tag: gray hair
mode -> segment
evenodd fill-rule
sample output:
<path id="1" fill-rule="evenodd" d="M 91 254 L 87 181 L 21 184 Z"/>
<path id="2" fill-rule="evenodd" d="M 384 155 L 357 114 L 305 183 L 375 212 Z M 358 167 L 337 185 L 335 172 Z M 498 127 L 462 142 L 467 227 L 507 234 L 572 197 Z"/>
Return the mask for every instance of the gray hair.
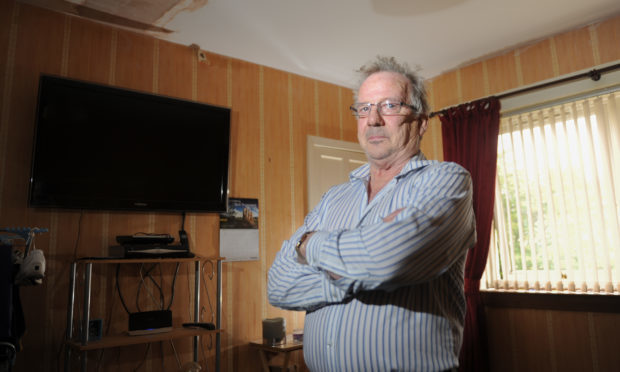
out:
<path id="1" fill-rule="evenodd" d="M 394 72 L 403 75 L 409 82 L 408 92 L 410 104 L 414 106 L 417 114 L 426 118 L 430 110 L 427 99 L 427 95 L 423 79 L 405 63 L 398 63 L 394 57 L 377 56 L 375 61 L 363 66 L 357 71 L 361 76 L 354 90 L 354 98 L 357 102 L 358 92 L 360 87 L 365 80 L 371 75 L 378 72 Z"/>

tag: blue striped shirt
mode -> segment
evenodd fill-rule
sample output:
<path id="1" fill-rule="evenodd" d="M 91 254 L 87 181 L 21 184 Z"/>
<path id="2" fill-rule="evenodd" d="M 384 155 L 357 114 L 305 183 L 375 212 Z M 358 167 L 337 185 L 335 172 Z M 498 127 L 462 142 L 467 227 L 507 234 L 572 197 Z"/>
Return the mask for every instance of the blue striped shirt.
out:
<path id="1" fill-rule="evenodd" d="M 464 293 L 464 264 L 467 250 L 475 244 L 476 236 L 470 174 L 456 163 L 429 161 L 421 153 L 412 158 L 399 173 L 368 203 L 369 164 L 350 172 L 350 182 L 331 187 L 290 240 L 284 242 L 268 274 L 268 293 L 270 304 L 281 308 L 306 311 L 304 335 L 304 359 L 311 371 L 439 371 L 458 366 L 466 305 Z M 307 265 L 298 264 L 294 245 L 305 231 L 317 231 L 306 242 Z M 403 207 L 392 222 L 383 222 L 383 218 Z M 327 270 L 342 277 L 336 280 L 329 278 Z"/>

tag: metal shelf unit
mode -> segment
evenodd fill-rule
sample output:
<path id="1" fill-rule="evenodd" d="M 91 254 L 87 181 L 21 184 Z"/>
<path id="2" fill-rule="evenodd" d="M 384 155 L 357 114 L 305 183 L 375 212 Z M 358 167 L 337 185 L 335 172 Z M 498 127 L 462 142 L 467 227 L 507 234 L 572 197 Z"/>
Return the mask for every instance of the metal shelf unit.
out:
<path id="1" fill-rule="evenodd" d="M 215 362 L 215 371 L 220 372 L 221 332 L 221 314 L 222 298 L 221 267 L 222 257 L 194 257 L 192 258 L 154 258 L 126 259 L 104 258 L 85 258 L 72 262 L 70 269 L 68 306 L 67 317 L 67 327 L 65 337 L 65 372 L 70 371 L 72 349 L 80 353 L 81 371 L 87 372 L 87 351 L 169 340 L 184 337 L 193 337 L 193 361 L 198 362 L 199 337 L 202 335 L 215 334 L 216 341 Z M 194 322 L 200 322 L 200 264 L 204 261 L 217 261 L 216 309 L 215 330 L 176 328 L 169 332 L 138 336 L 131 336 L 123 334 L 118 335 L 104 336 L 101 340 L 89 341 L 87 331 L 81 331 L 79 339 L 74 339 L 73 324 L 76 293 L 76 278 L 78 265 L 84 265 L 84 286 L 82 319 L 81 330 L 88 330 L 90 319 L 91 285 L 92 268 L 94 264 L 171 263 L 194 262 L 194 279 L 195 283 L 194 294 Z"/>

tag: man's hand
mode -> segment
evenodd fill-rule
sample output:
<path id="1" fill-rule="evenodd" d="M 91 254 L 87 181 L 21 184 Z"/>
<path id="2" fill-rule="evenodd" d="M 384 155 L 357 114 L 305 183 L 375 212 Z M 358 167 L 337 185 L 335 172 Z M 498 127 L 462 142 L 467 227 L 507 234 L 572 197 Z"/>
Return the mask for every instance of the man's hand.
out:
<path id="1" fill-rule="evenodd" d="M 303 240 L 297 250 L 298 256 L 298 261 L 302 264 L 307 264 L 306 255 L 306 243 L 308 239 L 312 236 L 313 232 L 304 235 Z M 382 219 L 385 223 L 393 221 L 394 219 L 404 208 L 401 208 L 394 211 L 387 216 Z M 337 280 L 343 277 L 329 271 L 325 271 L 332 279 Z"/>

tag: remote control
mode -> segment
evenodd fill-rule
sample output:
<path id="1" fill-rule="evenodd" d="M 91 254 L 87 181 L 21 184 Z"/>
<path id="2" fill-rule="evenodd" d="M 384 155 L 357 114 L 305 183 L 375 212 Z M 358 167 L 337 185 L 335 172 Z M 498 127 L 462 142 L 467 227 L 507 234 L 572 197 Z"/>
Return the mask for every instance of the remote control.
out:
<path id="1" fill-rule="evenodd" d="M 214 324 L 213 323 L 209 323 L 199 322 L 197 323 L 183 323 L 183 327 L 196 327 L 203 328 L 209 330 L 214 330 L 216 329 Z"/>

